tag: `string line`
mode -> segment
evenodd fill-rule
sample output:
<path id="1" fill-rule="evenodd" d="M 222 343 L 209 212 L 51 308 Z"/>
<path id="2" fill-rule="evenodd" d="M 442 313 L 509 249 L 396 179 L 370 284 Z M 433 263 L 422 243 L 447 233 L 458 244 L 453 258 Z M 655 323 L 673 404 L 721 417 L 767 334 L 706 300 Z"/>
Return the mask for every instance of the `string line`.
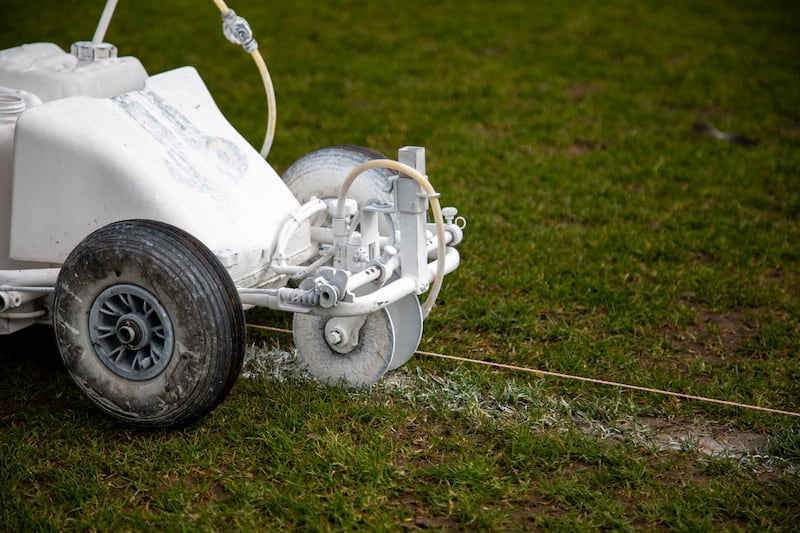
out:
<path id="1" fill-rule="evenodd" d="M 526 372 L 544 376 L 578 381 L 607 386 L 611 386 L 644 392 L 658 394 L 685 399 L 694 400 L 759 411 L 796 417 L 800 417 L 800 413 L 724 400 L 634 385 L 627 384 L 604 380 L 530 368 L 482 360 L 417 350 L 416 354 L 473 364 L 477 364 L 514 371 Z M 253 328 L 284 333 L 292 333 L 292 330 L 252 324 L 246 325 Z"/>

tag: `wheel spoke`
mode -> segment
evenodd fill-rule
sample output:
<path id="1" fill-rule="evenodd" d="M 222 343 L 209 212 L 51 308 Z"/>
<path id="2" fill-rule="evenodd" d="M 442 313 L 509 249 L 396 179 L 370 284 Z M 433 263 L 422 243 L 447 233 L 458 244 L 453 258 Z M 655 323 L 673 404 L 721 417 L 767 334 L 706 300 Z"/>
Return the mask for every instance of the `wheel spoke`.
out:
<path id="1" fill-rule="evenodd" d="M 149 350 L 149 355 L 151 360 L 155 363 L 161 362 L 160 361 L 162 357 L 162 354 L 154 345 L 150 345 Z"/>
<path id="2" fill-rule="evenodd" d="M 113 300 L 106 300 L 100 309 L 100 313 L 107 315 L 116 317 L 124 315 L 124 310 L 121 309 L 115 306 Z"/>
<path id="3" fill-rule="evenodd" d="M 152 337 L 154 337 L 158 339 L 163 341 L 166 337 L 165 336 L 164 327 L 160 325 L 152 327 L 151 331 Z"/>
<path id="4" fill-rule="evenodd" d="M 97 330 L 103 334 L 98 335 L 97 339 L 106 339 L 113 336 L 116 336 L 116 329 L 112 327 L 98 327 Z"/>
<path id="5" fill-rule="evenodd" d="M 136 305 L 137 299 L 133 295 L 125 293 L 127 294 L 119 294 L 119 298 L 127 307 L 129 312 L 136 312 Z"/>
<path id="6" fill-rule="evenodd" d="M 125 352 L 126 352 L 125 345 L 118 345 L 115 349 L 110 352 L 107 357 L 116 364 Z"/>

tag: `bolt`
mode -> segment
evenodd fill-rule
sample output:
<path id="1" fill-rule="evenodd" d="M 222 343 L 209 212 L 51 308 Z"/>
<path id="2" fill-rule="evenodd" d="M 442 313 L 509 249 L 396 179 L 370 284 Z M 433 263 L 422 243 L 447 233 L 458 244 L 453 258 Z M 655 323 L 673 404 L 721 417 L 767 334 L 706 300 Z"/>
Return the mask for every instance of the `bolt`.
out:
<path id="1" fill-rule="evenodd" d="M 328 332 L 326 336 L 326 340 L 329 345 L 335 346 L 341 344 L 343 341 L 343 335 L 341 331 L 337 329 L 335 329 Z"/>

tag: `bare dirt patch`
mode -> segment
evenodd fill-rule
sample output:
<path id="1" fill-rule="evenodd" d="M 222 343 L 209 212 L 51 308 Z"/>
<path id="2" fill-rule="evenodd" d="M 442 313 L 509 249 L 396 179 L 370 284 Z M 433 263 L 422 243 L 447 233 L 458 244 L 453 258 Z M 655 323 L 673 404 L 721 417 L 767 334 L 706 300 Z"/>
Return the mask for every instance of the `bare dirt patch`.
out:
<path id="1" fill-rule="evenodd" d="M 744 312 L 740 310 L 715 311 L 704 304 L 687 301 L 697 316 L 694 322 L 684 329 L 665 329 L 665 339 L 678 359 L 687 360 L 693 363 L 700 360 L 713 368 L 727 365 L 741 357 L 741 347 L 748 341 L 758 336 L 762 332 L 756 322 Z"/>
<path id="2" fill-rule="evenodd" d="M 590 85 L 584 84 L 572 84 L 567 87 L 567 93 L 572 100 L 576 102 L 582 101 L 588 96 L 590 96 L 597 92 L 597 88 Z"/>
<path id="3" fill-rule="evenodd" d="M 566 148 L 566 156 L 576 156 L 594 152 L 602 151 L 606 149 L 606 146 L 601 142 L 584 139 L 577 139 Z"/>
<path id="4" fill-rule="evenodd" d="M 632 424 L 639 427 L 633 432 L 641 435 L 642 439 L 659 449 L 668 450 L 696 451 L 705 455 L 738 459 L 748 455 L 765 453 L 768 446 L 768 437 L 763 434 L 745 431 L 739 431 L 727 426 L 707 421 L 700 422 L 684 417 L 668 417 L 664 418 L 648 417 L 640 417 Z"/>

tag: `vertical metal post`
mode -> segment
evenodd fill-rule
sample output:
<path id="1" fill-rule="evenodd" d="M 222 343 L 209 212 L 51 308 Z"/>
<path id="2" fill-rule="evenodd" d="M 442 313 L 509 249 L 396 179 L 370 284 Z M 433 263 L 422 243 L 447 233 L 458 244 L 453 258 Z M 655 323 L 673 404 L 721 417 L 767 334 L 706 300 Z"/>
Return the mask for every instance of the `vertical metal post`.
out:
<path id="1" fill-rule="evenodd" d="M 428 200 L 424 195 L 424 191 L 414 179 L 401 174 L 396 183 L 397 207 L 399 215 L 401 272 L 404 277 L 413 276 L 417 281 L 418 292 L 424 292 L 427 288 L 427 276 L 422 275 L 427 269 L 426 218 Z M 407 146 L 400 149 L 398 153 L 398 161 L 415 169 L 423 175 L 426 175 L 424 147 Z"/>

